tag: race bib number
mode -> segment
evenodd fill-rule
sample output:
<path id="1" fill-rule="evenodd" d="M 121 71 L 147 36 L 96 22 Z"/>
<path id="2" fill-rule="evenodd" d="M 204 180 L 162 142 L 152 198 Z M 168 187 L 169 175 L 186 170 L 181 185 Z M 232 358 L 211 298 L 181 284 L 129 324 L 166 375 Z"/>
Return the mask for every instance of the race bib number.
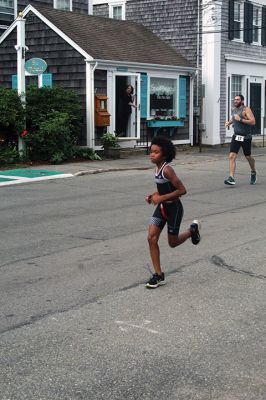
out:
<path id="1" fill-rule="evenodd" d="M 236 135 L 235 138 L 236 141 L 243 142 L 245 137 L 240 135 Z"/>

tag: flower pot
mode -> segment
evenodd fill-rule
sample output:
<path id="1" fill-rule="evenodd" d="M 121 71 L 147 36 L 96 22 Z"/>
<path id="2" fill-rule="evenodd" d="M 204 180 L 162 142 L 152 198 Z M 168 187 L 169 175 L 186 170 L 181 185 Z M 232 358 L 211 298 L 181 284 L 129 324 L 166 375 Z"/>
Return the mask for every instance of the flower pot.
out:
<path id="1" fill-rule="evenodd" d="M 125 149 L 126 148 L 134 148 L 136 145 L 136 138 L 129 138 L 131 137 L 121 138 L 119 137 L 118 139 L 120 147 Z"/>
<path id="2" fill-rule="evenodd" d="M 105 147 L 104 149 L 104 153 L 105 157 L 110 158 L 116 159 L 120 158 L 120 147 Z"/>

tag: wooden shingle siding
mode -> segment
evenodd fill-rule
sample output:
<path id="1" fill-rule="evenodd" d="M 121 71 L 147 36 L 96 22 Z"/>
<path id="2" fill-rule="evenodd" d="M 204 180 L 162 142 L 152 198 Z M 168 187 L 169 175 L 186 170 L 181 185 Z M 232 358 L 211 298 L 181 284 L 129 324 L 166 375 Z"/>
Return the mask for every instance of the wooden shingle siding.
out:
<path id="1" fill-rule="evenodd" d="M 99 5 L 93 6 L 93 15 L 103 17 L 109 17 L 109 8 L 108 4 L 103 4 Z"/>
<path id="2" fill-rule="evenodd" d="M 27 5 L 32 4 L 41 4 L 53 7 L 54 3 L 54 1 L 52 0 L 35 0 L 31 2 L 30 0 L 18 0 L 18 11 L 22 11 Z M 73 0 L 72 3 L 72 11 L 77 12 L 83 14 L 88 14 L 88 0 Z"/>
<path id="3" fill-rule="evenodd" d="M 197 0 L 188 1 L 180 0 L 128 0 L 126 4 L 126 20 L 130 20 L 141 24 L 152 30 L 155 34 L 170 45 L 175 48 L 176 51 L 190 61 L 191 65 L 196 67 L 197 17 Z"/>
<path id="4" fill-rule="evenodd" d="M 17 73 L 17 54 L 14 47 L 17 42 L 17 34 L 15 28 L 0 47 L 0 83 L 1 87 L 11 88 L 12 86 L 11 76 Z"/>
<path id="5" fill-rule="evenodd" d="M 84 14 L 88 14 L 88 0 L 73 0 L 72 6 L 73 8 L 73 12 L 81 13 Z"/>
<path id="6" fill-rule="evenodd" d="M 94 74 L 94 84 L 95 94 L 107 94 L 107 71 L 105 70 L 97 70 L 97 68 Z"/>
<path id="7" fill-rule="evenodd" d="M 30 4 L 31 4 L 31 1 L 27 0 L 18 0 L 18 12 L 22 11 L 24 8 Z M 47 5 L 51 7 L 53 7 L 53 0 L 42 0 L 40 1 L 36 0 L 32 2 L 38 4 L 38 2 L 42 3 L 43 5 Z"/>

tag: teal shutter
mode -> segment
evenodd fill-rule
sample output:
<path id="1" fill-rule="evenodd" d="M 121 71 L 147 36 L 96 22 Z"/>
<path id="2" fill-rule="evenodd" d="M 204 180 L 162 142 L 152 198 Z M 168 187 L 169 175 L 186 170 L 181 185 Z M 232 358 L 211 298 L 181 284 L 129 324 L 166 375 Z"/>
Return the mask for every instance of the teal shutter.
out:
<path id="1" fill-rule="evenodd" d="M 182 76 L 180 76 L 179 79 L 179 113 L 178 117 L 181 118 L 185 118 L 186 116 L 186 77 Z"/>
<path id="2" fill-rule="evenodd" d="M 148 78 L 147 74 L 141 73 L 141 90 L 140 109 L 141 112 L 139 117 L 147 119 L 147 111 L 148 113 L 147 106 L 148 87 Z"/>
<path id="3" fill-rule="evenodd" d="M 17 83 L 17 75 L 12 75 L 12 88 L 13 90 L 17 90 L 17 86 L 18 88 Z"/>
<path id="4" fill-rule="evenodd" d="M 43 74 L 42 77 L 42 86 L 44 87 L 48 87 L 52 88 L 52 74 L 50 73 L 46 73 L 48 74 Z"/>

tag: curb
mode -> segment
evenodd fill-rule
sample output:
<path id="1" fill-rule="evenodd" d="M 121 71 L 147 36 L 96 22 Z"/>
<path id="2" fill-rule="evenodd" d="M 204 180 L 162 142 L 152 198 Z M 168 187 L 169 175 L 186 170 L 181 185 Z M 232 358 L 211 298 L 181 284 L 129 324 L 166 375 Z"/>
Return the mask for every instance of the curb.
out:
<path id="1" fill-rule="evenodd" d="M 79 171 L 76 173 L 72 175 L 75 176 L 80 176 L 92 174 L 96 174 L 110 172 L 124 171 L 137 170 L 147 170 L 155 168 L 152 166 L 150 167 L 130 167 L 112 168 L 99 169 L 91 170 Z"/>
<path id="2" fill-rule="evenodd" d="M 110 172 L 128 171 L 133 170 L 147 170 L 154 169 L 153 165 L 150 166 L 144 167 L 127 167 L 107 168 L 86 170 L 83 170 L 79 171 L 73 174 L 73 176 L 80 176 Z M 188 160 L 179 162 L 175 162 L 174 165 L 185 165 L 196 164 L 203 161 L 208 163 L 210 162 L 217 161 L 227 156 L 227 154 L 224 154 L 220 155 L 216 155 L 215 157 L 204 159 L 206 160 L 199 160 L 201 159 L 190 161 Z M 264 154 L 255 154 L 257 155 L 253 155 L 253 157 L 260 157 L 266 155 Z M 177 161 L 179 160 L 174 160 Z"/>

